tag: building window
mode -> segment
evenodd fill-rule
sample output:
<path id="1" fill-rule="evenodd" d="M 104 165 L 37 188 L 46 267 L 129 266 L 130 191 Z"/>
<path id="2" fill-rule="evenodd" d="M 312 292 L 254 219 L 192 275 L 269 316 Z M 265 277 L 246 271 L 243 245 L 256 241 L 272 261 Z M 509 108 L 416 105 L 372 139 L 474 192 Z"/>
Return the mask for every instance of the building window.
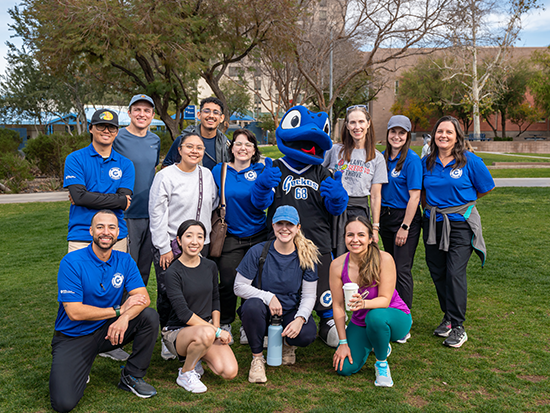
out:
<path id="1" fill-rule="evenodd" d="M 399 94 L 398 93 L 399 86 L 399 82 L 397 79 L 395 82 L 395 95 Z"/>
<path id="2" fill-rule="evenodd" d="M 257 105 L 261 104 L 261 97 L 259 95 L 255 94 L 254 97 L 254 103 Z"/>
<path id="3" fill-rule="evenodd" d="M 255 86 L 255 90 L 256 90 L 260 91 L 261 89 L 261 78 L 255 78 L 254 82 Z"/>
<path id="4" fill-rule="evenodd" d="M 319 18 L 322 22 L 323 21 L 327 20 L 327 14 L 326 10 L 320 10 L 319 13 Z"/>
<path id="5" fill-rule="evenodd" d="M 327 5 L 327 0 L 320 0 L 319 2 L 319 6 L 324 7 L 328 6 Z"/>
<path id="6" fill-rule="evenodd" d="M 234 66 L 229 66 L 229 76 L 231 77 L 235 77 L 239 76 L 241 71 L 240 71 L 238 67 Z"/>

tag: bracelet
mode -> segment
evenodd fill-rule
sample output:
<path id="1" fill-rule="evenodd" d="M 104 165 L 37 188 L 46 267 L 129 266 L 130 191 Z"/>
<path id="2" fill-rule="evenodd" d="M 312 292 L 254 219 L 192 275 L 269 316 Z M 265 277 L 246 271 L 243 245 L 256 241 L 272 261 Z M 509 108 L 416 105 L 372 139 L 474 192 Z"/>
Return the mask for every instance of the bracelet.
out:
<path id="1" fill-rule="evenodd" d="M 215 337 L 218 338 L 219 338 L 220 334 L 221 336 L 222 329 L 218 327 L 216 331 Z"/>
<path id="2" fill-rule="evenodd" d="M 339 339 L 339 344 L 341 345 L 345 344 L 349 344 L 348 343 L 347 339 L 341 339 L 340 341 Z"/>

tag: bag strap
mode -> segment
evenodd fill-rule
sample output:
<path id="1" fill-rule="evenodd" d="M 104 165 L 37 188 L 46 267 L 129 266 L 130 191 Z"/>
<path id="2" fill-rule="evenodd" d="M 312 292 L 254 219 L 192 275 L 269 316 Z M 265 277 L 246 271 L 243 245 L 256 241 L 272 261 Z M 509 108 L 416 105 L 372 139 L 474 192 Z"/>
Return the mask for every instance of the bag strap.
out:
<path id="1" fill-rule="evenodd" d="M 273 242 L 273 240 L 268 240 L 264 245 L 261 256 L 260 256 L 258 268 L 258 283 L 257 288 L 261 290 L 262 278 L 263 267 L 270 247 Z"/>
<path id="2" fill-rule="evenodd" d="M 226 178 L 228 165 L 225 161 L 222 166 L 221 173 L 221 205 L 220 203 L 221 208 L 225 210 L 226 206 L 225 190 Z"/>
<path id="3" fill-rule="evenodd" d="M 196 216 L 196 220 L 200 222 L 200 216 L 203 198 L 203 178 L 201 166 L 197 165 L 197 168 L 199 168 L 198 173 L 199 171 L 199 194 L 197 211 Z"/>

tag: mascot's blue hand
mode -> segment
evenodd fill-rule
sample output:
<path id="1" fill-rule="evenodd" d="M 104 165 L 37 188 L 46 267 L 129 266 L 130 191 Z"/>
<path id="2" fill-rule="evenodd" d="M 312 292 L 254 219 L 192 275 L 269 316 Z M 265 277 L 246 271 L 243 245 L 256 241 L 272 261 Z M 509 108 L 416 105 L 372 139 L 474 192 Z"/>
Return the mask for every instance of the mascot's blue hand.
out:
<path id="1" fill-rule="evenodd" d="M 278 167 L 273 167 L 273 162 L 271 158 L 265 158 L 265 167 L 262 172 L 258 177 L 256 181 L 256 185 L 259 185 L 261 188 L 270 190 L 275 187 L 278 186 L 281 180 L 282 173 Z"/>
<path id="2" fill-rule="evenodd" d="M 328 211 L 333 215 L 339 215 L 346 209 L 349 198 L 347 192 L 344 188 L 342 182 L 342 171 L 337 171 L 334 176 L 334 178 L 328 177 L 321 183 L 320 190 L 321 194 L 325 199 L 325 205 Z"/>

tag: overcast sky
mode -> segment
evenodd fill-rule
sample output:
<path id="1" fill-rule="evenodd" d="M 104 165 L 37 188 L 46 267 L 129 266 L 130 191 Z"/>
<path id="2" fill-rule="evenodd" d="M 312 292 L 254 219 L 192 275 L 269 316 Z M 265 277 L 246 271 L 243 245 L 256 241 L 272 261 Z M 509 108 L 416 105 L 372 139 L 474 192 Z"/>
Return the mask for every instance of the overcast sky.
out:
<path id="1" fill-rule="evenodd" d="M 521 39 L 517 42 L 516 46 L 529 47 L 544 47 L 550 45 L 550 0 L 542 0 L 546 10 L 530 14 L 524 19 L 523 24 L 524 29 L 520 35 Z M 6 42 L 10 41 L 18 46 L 22 44 L 19 39 L 9 37 L 13 35 L 13 30 L 9 30 L 8 25 L 11 21 L 8 10 L 14 7 L 19 2 L 16 0 L 1 0 L 0 9 L 0 74 L 4 74 L 7 63 L 5 59 L 7 52 Z"/>

